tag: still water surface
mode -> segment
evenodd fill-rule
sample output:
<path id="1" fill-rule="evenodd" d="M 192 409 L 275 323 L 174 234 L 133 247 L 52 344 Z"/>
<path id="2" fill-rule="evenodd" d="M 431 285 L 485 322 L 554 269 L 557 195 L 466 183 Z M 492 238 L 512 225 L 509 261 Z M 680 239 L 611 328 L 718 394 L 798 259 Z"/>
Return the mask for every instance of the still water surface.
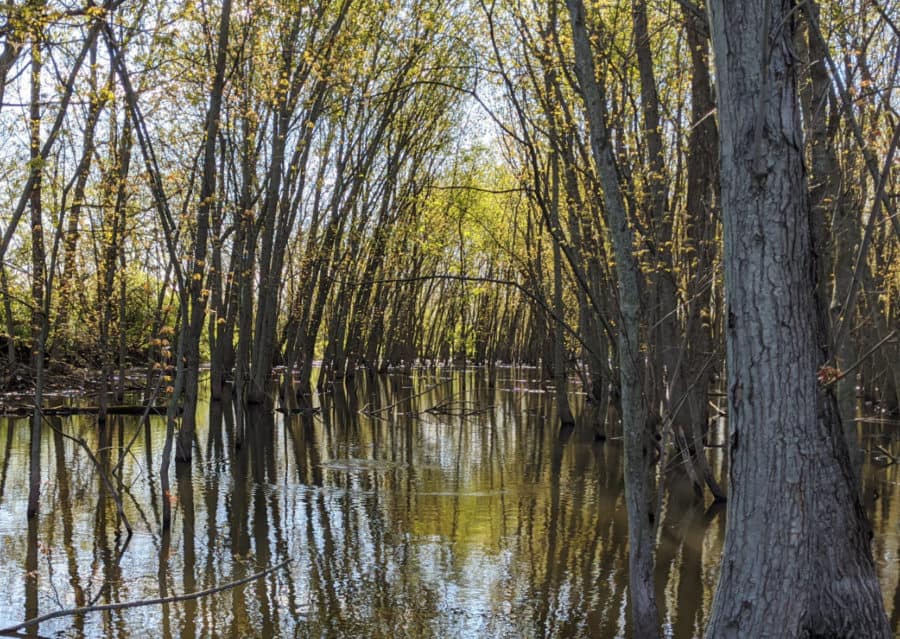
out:
<path id="1" fill-rule="evenodd" d="M 46 621 L 31 636 L 82 637 L 628 637 L 626 526 L 620 441 L 595 444 L 588 428 L 560 435 L 551 398 L 531 369 L 501 371 L 493 388 L 479 372 L 419 372 L 366 381 L 363 377 L 324 401 L 318 416 L 288 415 L 259 408 L 250 413 L 248 444 L 237 452 L 230 446 L 235 416 L 230 402 L 202 402 L 193 466 L 173 472 L 174 519 L 171 535 L 160 536 L 159 462 L 165 423 L 158 417 L 138 433 L 138 417 L 116 417 L 101 435 L 92 416 L 53 418 L 68 433 L 85 439 L 105 463 L 115 464 L 122 446 L 138 434 L 123 471 L 124 507 L 136 531 L 128 541 L 96 470 L 82 450 L 47 427 L 43 435 L 43 491 L 40 521 L 27 525 L 28 422 L 18 418 L 0 419 L 0 627 L 62 608 L 160 597 L 206 589 L 242 578 L 292 557 L 292 564 L 260 580 L 194 601 Z M 665 632 L 672 637 L 700 637 L 709 610 L 723 539 L 725 510 L 695 501 L 678 468 L 672 460 L 658 537 L 657 585 Z M 865 493 L 875 532 L 874 550 L 889 615 L 895 628 L 900 626 L 898 570 L 900 499 L 898 467 L 879 468 L 866 454 Z M 896 445 L 891 425 L 860 421 L 863 447 Z M 712 449 L 713 465 L 722 473 L 720 449 Z M 576 413 L 583 413 L 581 396 L 574 395 Z"/>

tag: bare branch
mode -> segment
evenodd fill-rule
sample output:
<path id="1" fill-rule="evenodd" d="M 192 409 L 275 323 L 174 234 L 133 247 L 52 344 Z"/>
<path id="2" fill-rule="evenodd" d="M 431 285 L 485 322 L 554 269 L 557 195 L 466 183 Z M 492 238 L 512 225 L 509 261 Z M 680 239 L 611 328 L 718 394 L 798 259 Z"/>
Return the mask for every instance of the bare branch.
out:
<path id="1" fill-rule="evenodd" d="M 9 635 L 29 626 L 42 623 L 56 618 L 82 615 L 91 613 L 167 604 L 197 599 L 231 589 L 259 579 L 284 567 L 294 560 L 288 559 L 283 562 L 247 577 L 205 590 L 175 596 L 99 605 L 60 610 L 36 617 L 17 624 L 0 629 L 0 634 Z"/>

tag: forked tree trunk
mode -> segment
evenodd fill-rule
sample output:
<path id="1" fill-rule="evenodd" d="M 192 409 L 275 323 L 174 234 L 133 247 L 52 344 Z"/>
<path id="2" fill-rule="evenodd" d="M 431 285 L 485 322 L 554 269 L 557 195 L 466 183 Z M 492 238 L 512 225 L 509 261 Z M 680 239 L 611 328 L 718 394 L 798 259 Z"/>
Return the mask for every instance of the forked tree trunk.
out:
<path id="1" fill-rule="evenodd" d="M 797 66 L 793 47 L 794 3 L 769 0 L 750 2 L 710 1 L 710 9 L 719 99 L 721 176 L 725 241 L 726 325 L 730 433 L 730 495 L 721 571 L 706 637 L 890 637 L 890 632 L 869 546 L 870 531 L 857 491 L 834 399 L 817 388 L 816 373 L 825 358 L 820 346 L 827 325 L 817 306 L 814 260 L 797 87 Z"/>

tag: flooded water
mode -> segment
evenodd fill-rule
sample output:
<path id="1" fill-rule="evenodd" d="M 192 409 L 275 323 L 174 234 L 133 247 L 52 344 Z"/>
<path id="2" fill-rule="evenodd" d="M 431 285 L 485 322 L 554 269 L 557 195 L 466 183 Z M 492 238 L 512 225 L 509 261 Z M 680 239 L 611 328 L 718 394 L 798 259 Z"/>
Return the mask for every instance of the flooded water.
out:
<path id="1" fill-rule="evenodd" d="M 129 540 L 98 472 L 79 446 L 48 427 L 42 435 L 43 477 L 40 520 L 26 523 L 29 423 L 17 417 L 0 420 L 0 627 L 63 608 L 164 597 L 214 588 L 290 559 L 291 564 L 251 582 L 197 600 L 54 619 L 29 630 L 36 637 L 628 637 L 626 526 L 620 440 L 595 444 L 588 428 L 560 435 L 550 394 L 526 369 L 501 371 L 493 388 L 480 373 L 420 372 L 355 383 L 324 401 L 319 415 L 288 415 L 260 408 L 250 412 L 247 444 L 237 452 L 231 445 L 235 416 L 230 402 L 202 402 L 193 466 L 173 472 L 174 519 L 170 535 L 160 536 L 159 460 L 165 428 L 159 417 L 139 431 L 137 417 L 116 417 L 101 434 L 92 416 L 53 418 L 67 434 L 84 438 L 103 464 L 116 465 L 122 448 L 135 437 L 118 485 L 134 534 Z M 664 628 L 669 637 L 695 637 L 702 633 L 715 584 L 724 531 L 724 509 L 696 503 L 676 464 L 670 474 L 658 533 L 657 585 Z M 875 531 L 874 549 L 888 612 L 896 629 L 900 623 L 900 573 L 898 569 L 900 501 L 898 466 L 877 467 L 868 453 L 864 488 Z M 864 447 L 900 450 L 889 425 L 859 421 Z M 712 449 L 712 462 L 721 473 L 721 449 Z M 582 397 L 574 395 L 574 409 L 581 414 Z"/>

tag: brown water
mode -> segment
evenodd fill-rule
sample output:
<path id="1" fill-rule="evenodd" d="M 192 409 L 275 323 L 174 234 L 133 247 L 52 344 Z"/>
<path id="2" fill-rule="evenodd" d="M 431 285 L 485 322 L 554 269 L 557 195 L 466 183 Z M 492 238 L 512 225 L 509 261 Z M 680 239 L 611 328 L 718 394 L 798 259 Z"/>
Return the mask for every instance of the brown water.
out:
<path id="1" fill-rule="evenodd" d="M 260 409 L 251 412 L 248 445 L 236 453 L 229 444 L 235 416 L 229 402 L 202 403 L 194 462 L 189 471 L 173 473 L 175 513 L 171 536 L 160 536 L 159 459 L 165 424 L 155 417 L 125 459 L 122 486 L 125 510 L 136 531 L 128 541 L 96 470 L 82 450 L 47 427 L 43 435 L 43 490 L 39 522 L 27 524 L 28 422 L 22 419 L 0 419 L 0 627 L 62 608 L 168 596 L 215 587 L 292 558 L 290 565 L 257 581 L 194 601 L 55 619 L 32 631 L 51 637 L 628 637 L 626 528 L 620 441 L 595 444 L 589 432 L 558 433 L 551 398 L 529 369 L 501 372 L 493 389 L 478 372 L 396 375 L 376 382 L 356 381 L 350 391 L 336 393 L 317 416 L 288 415 Z M 674 462 L 658 535 L 657 576 L 660 609 L 667 637 L 693 637 L 702 634 L 716 578 L 724 528 L 724 510 L 695 503 Z M 865 491 L 875 531 L 874 550 L 887 607 L 895 628 L 900 624 L 900 574 L 898 570 L 900 498 L 898 467 L 878 468 L 867 453 Z M 93 416 L 56 419 L 67 433 L 85 438 L 101 459 L 114 461 L 138 428 L 138 417 L 117 417 L 100 438 Z M 900 448 L 889 425 L 859 422 L 862 445 Z M 425 411 L 451 400 L 463 402 L 449 416 Z M 385 406 L 376 418 L 359 412 Z M 713 450 L 713 463 L 721 471 L 720 450 Z M 581 396 L 575 395 L 575 410 L 581 414 Z"/>

